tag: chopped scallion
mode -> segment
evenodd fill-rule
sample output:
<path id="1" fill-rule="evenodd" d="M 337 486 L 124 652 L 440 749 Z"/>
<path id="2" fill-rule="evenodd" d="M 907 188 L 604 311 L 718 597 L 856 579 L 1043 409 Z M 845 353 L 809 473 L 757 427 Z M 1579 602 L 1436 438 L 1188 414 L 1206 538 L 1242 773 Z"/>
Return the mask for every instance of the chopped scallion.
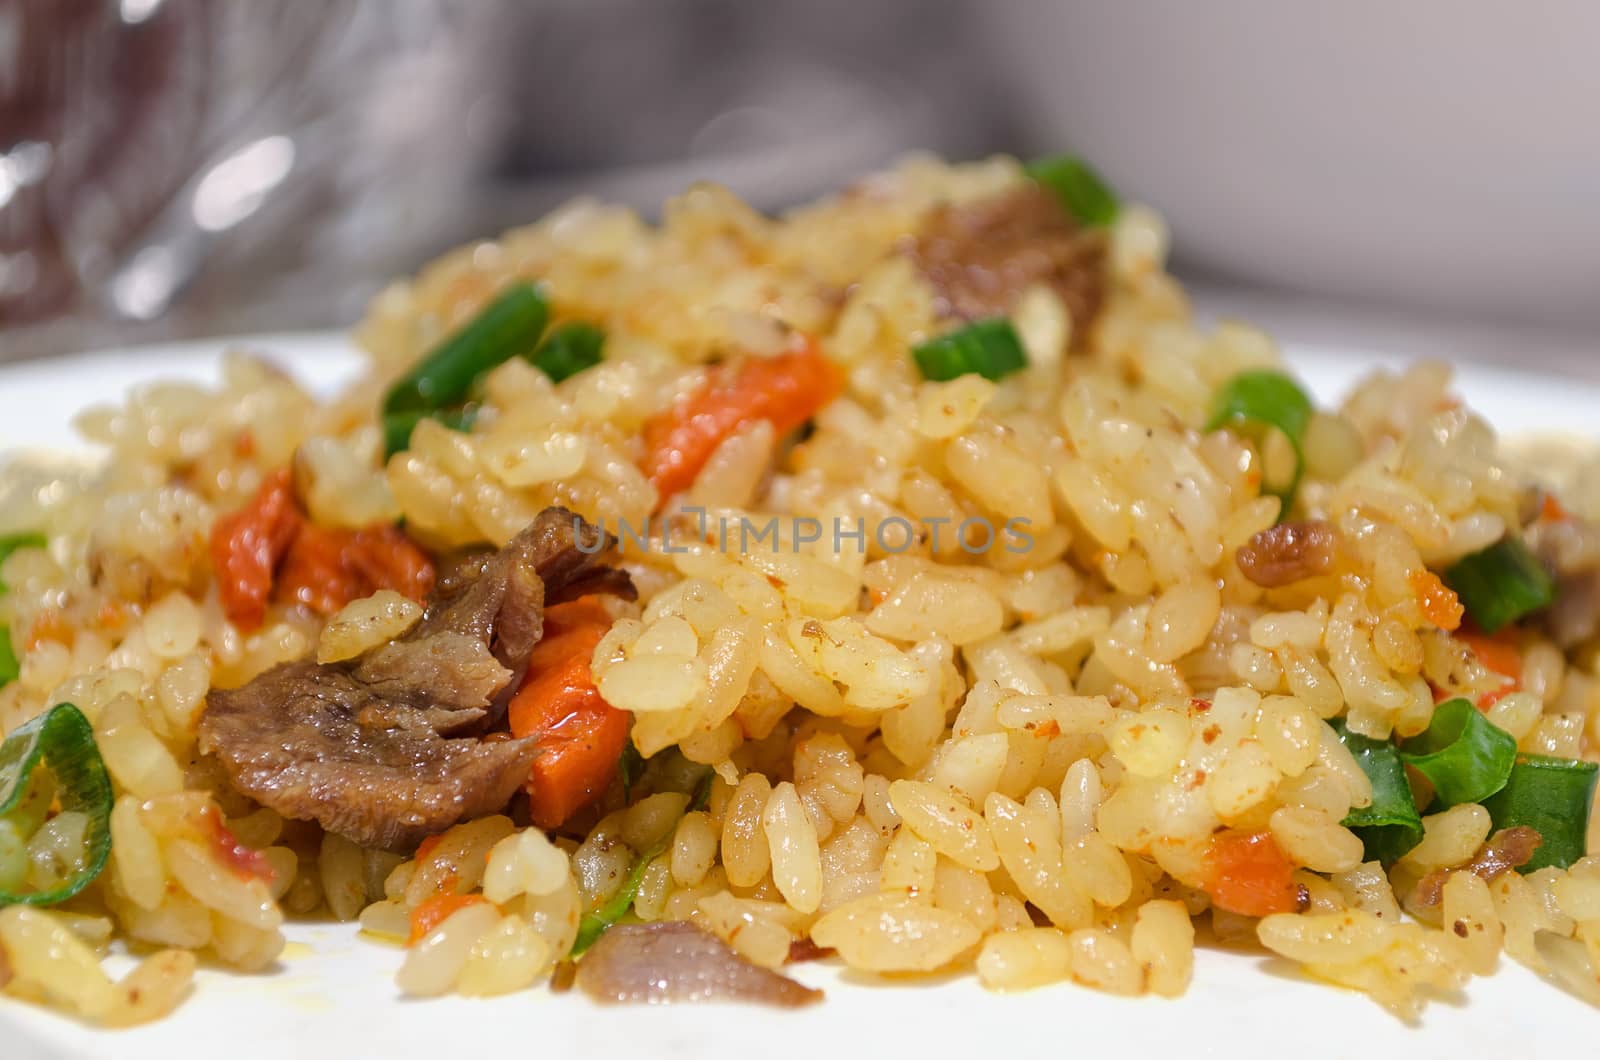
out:
<path id="1" fill-rule="evenodd" d="M 393 385 L 385 396 L 381 412 L 386 416 L 402 413 L 435 413 L 463 402 L 476 382 L 489 371 L 513 357 L 535 349 L 547 323 L 548 309 L 545 299 L 533 285 L 519 282 L 502 293 L 466 326 L 439 345 Z"/>
<path id="2" fill-rule="evenodd" d="M 1297 490 L 1304 465 L 1303 441 L 1314 411 L 1311 400 L 1288 375 L 1272 370 L 1249 370 L 1234 376 L 1216 392 L 1205 428 L 1209 431 L 1223 427 L 1255 429 L 1250 436 L 1258 442 L 1264 437 L 1263 430 L 1269 428 L 1282 434 L 1294 452 L 1294 469 L 1287 482 L 1263 483 L 1263 491 L 1279 497 L 1282 503 L 1279 516 L 1286 515 Z"/>
<path id="3" fill-rule="evenodd" d="M 1427 730 L 1401 745 L 1400 758 L 1404 763 L 1427 777 L 1432 786 L 1441 809 L 1464 803 L 1480 803 L 1504 787 L 1517 757 L 1516 741 L 1512 736 L 1492 723 L 1465 698 L 1457 698 L 1438 704 Z"/>
<path id="4" fill-rule="evenodd" d="M 1120 208 L 1118 196 L 1086 161 L 1077 156 L 1063 155 L 1034 161 L 1024 168 L 1028 176 L 1055 194 L 1065 209 L 1081 223 L 1090 226 L 1106 226 L 1115 221 Z"/>
<path id="5" fill-rule="evenodd" d="M 19 661 L 15 653 L 9 629 L 0 623 L 0 689 L 18 678 L 20 671 Z M 0 536 L 0 565 L 14 552 L 26 548 L 44 548 L 48 544 L 45 535 L 33 532 Z M 0 595 L 4 595 L 9 589 L 0 579 Z"/>
<path id="6" fill-rule="evenodd" d="M 1488 548 L 1462 558 L 1445 572 L 1444 581 L 1457 595 L 1474 624 L 1484 632 L 1491 634 L 1530 613 L 1548 605 L 1554 600 L 1555 590 L 1549 573 L 1519 538 L 1506 537 Z"/>
<path id="7" fill-rule="evenodd" d="M 9 535 L 0 535 L 0 566 L 13 552 L 26 548 L 46 548 L 47 540 L 43 534 L 29 532 Z M 8 590 L 3 580 L 0 580 L 0 595 Z"/>
<path id="8" fill-rule="evenodd" d="M 623 789 L 625 801 L 631 801 L 632 788 L 643 775 L 646 759 L 640 754 L 631 737 L 625 741 L 620 757 L 618 770 Z"/>
<path id="9" fill-rule="evenodd" d="M 407 412 L 390 414 L 383 416 L 383 425 L 385 445 L 385 461 L 396 453 L 408 449 L 411 436 L 418 423 L 425 419 L 432 419 L 455 431 L 469 431 L 476 419 L 478 408 L 477 404 L 469 404 L 462 407 L 444 410 L 435 413 Z"/>
<path id="10" fill-rule="evenodd" d="M 13 647 L 9 629 L 0 624 L 0 689 L 16 679 L 20 674 L 20 664 Z"/>
<path id="11" fill-rule="evenodd" d="M 1482 802 L 1496 829 L 1527 825 L 1537 830 L 1543 840 L 1531 859 L 1517 870 L 1526 873 L 1548 866 L 1566 868 L 1585 855 L 1589 815 L 1600 766 L 1592 762 L 1519 754 L 1501 791 Z"/>
<path id="12" fill-rule="evenodd" d="M 604 332 L 594 325 L 580 321 L 570 321 L 554 328 L 530 357 L 530 361 L 553 381 L 558 383 L 599 363 L 602 358 Z"/>
<path id="13" fill-rule="evenodd" d="M 39 891 L 21 891 L 15 881 L 0 891 L 0 906 L 18 903 L 48 905 L 73 897 L 97 877 L 104 867 L 111 849 L 110 818 L 113 802 L 111 783 L 96 744 L 90 723 L 75 706 L 63 702 L 13 730 L 0 745 L 0 826 L 25 842 L 38 826 L 40 816 L 30 806 L 41 766 L 53 781 L 62 812 L 77 812 L 86 818 L 82 850 L 74 853 L 75 869 L 55 886 Z"/>
<path id="14" fill-rule="evenodd" d="M 1342 722 L 1336 722 L 1335 728 L 1341 740 L 1368 777 L 1372 787 L 1372 801 L 1369 806 L 1352 809 L 1342 823 L 1362 839 L 1366 858 L 1388 865 L 1398 860 L 1419 843 L 1423 836 L 1423 826 L 1399 754 L 1391 742 L 1375 740 L 1349 731 Z"/>
<path id="15" fill-rule="evenodd" d="M 638 894 L 644 875 L 650 864 L 667 851 L 674 840 L 676 829 L 676 823 L 662 837 L 639 854 L 623 883 L 608 901 L 597 909 L 583 915 L 569 958 L 578 958 L 608 929 L 628 914 Z M 685 810 L 685 814 L 703 810 L 708 804 L 711 785 L 714 775 L 708 768 L 701 776 Z"/>
<path id="16" fill-rule="evenodd" d="M 994 382 L 1027 366 L 1027 359 L 1020 341 L 1010 321 L 1004 318 L 991 318 L 978 321 L 924 342 L 913 348 L 913 355 L 924 377 L 932 381 L 947 381 L 974 372 Z"/>

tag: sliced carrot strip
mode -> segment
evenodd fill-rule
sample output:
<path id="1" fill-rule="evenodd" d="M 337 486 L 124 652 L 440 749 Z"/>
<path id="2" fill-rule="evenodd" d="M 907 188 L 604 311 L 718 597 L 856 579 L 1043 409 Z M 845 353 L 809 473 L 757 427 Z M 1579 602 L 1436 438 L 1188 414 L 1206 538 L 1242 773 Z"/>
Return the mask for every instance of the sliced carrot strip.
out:
<path id="1" fill-rule="evenodd" d="M 217 579 L 221 605 L 229 620 L 246 631 L 260 628 L 273 587 L 273 573 L 295 537 L 303 520 L 294 501 L 287 467 L 268 476 L 255 497 L 239 510 L 216 520 L 210 539 L 210 552 Z"/>
<path id="2" fill-rule="evenodd" d="M 406 945 L 415 945 L 461 908 L 489 901 L 480 894 L 441 893 L 424 900 L 410 913 L 410 930 Z"/>
<path id="3" fill-rule="evenodd" d="M 344 558 L 348 566 L 357 572 L 369 588 L 363 596 L 379 589 L 389 589 L 414 600 L 422 600 L 433 590 L 436 578 L 434 566 L 428 556 L 397 526 L 380 523 L 356 531 L 346 549 Z"/>
<path id="4" fill-rule="evenodd" d="M 74 641 L 75 633 L 70 622 L 60 610 L 54 607 L 48 607 L 41 610 L 29 628 L 24 644 L 27 650 L 32 651 L 45 641 L 52 641 L 69 647 Z"/>
<path id="5" fill-rule="evenodd" d="M 432 588 L 435 576 L 431 562 L 400 530 L 384 524 L 356 531 L 324 528 L 305 523 L 290 546 L 277 573 L 275 598 L 301 603 L 319 614 L 332 615 L 348 603 L 384 588 L 420 601 Z"/>
<path id="6" fill-rule="evenodd" d="M 425 837 L 418 846 L 414 855 L 414 862 L 420 863 L 428 859 L 442 840 L 443 833 Z"/>
<path id="7" fill-rule="evenodd" d="M 544 637 L 549 638 L 587 626 L 598 627 L 603 631 L 612 625 L 612 618 L 598 596 L 590 595 L 563 603 L 549 606 L 545 610 L 543 620 Z"/>
<path id="8" fill-rule="evenodd" d="M 1464 615 L 1464 608 L 1454 591 L 1447 587 L 1434 572 L 1424 569 L 1411 572 L 1408 580 L 1420 608 L 1427 619 L 1437 627 L 1448 632 L 1458 628 Z"/>
<path id="9" fill-rule="evenodd" d="M 329 616 L 351 601 L 390 588 L 418 601 L 432 591 L 435 575 L 431 561 L 400 529 L 383 523 L 358 530 L 330 529 L 311 524 L 295 502 L 288 469 L 281 469 L 267 478 L 257 496 L 240 510 L 218 519 L 212 531 L 210 550 L 224 613 L 240 628 L 250 632 L 262 625 L 269 599 L 297 603 Z"/>
<path id="10" fill-rule="evenodd" d="M 307 525 L 296 535 L 276 573 L 275 598 L 281 601 L 298 603 L 319 614 L 332 615 L 351 600 L 367 595 L 361 592 L 363 578 L 346 563 L 344 554 L 351 536 L 349 531 L 328 529 Z"/>
<path id="11" fill-rule="evenodd" d="M 524 683 L 508 706 L 508 722 L 516 737 L 534 737 L 541 753 L 534 759 L 527 786 L 532 820 L 542 828 L 555 828 L 604 792 L 616 775 L 622 750 L 628 738 L 628 714 L 607 704 L 595 686 L 590 663 L 595 648 L 612 621 L 596 601 L 581 600 L 551 608 L 546 615 L 545 635 L 533 650 Z"/>
<path id="12" fill-rule="evenodd" d="M 207 807 L 204 815 L 209 821 L 211 833 L 209 838 L 220 860 L 241 880 L 262 879 L 270 884 L 275 879 L 275 872 L 264 853 L 242 843 L 226 825 L 220 812 L 214 807 Z"/>
<path id="13" fill-rule="evenodd" d="M 763 418 L 772 423 L 779 436 L 792 432 L 840 393 L 843 383 L 842 371 L 811 342 L 802 351 L 771 357 L 754 357 L 717 369 L 708 383 L 644 425 L 646 455 L 643 468 L 663 500 L 691 485 L 719 444 L 742 427 Z"/>
<path id="14" fill-rule="evenodd" d="M 1294 866 L 1268 832 L 1232 832 L 1220 832 L 1212 838 L 1205 857 L 1206 878 L 1204 888 L 1218 908 L 1246 916 L 1257 917 L 1301 910 L 1306 900 L 1302 887 L 1293 880 Z"/>
<path id="15" fill-rule="evenodd" d="M 1522 688 L 1523 663 L 1521 654 L 1514 643 L 1499 636 L 1492 637 L 1475 631 L 1461 631 L 1456 634 L 1457 639 L 1467 644 L 1485 667 L 1507 679 L 1503 686 L 1481 694 L 1476 703 L 1479 710 L 1486 711 L 1503 697 Z"/>

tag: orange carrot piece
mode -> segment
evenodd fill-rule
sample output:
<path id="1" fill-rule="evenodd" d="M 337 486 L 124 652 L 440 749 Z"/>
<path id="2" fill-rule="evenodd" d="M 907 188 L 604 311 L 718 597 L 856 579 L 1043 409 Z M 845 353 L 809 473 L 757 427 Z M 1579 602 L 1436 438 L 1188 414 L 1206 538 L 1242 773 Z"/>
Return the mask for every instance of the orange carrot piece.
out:
<path id="1" fill-rule="evenodd" d="M 274 881 L 276 874 L 264 853 L 241 842 L 226 825 L 220 812 L 214 807 L 207 807 L 204 812 L 210 826 L 210 841 L 219 858 L 237 878 L 246 881 L 260 879 L 270 884 Z"/>
<path id="2" fill-rule="evenodd" d="M 1481 694 L 1476 703 L 1479 710 L 1486 711 L 1502 698 L 1512 692 L 1520 690 L 1523 668 L 1522 657 L 1515 644 L 1499 636 L 1492 637 L 1475 631 L 1458 631 L 1457 639 L 1467 644 L 1485 667 L 1507 679 L 1501 687 Z"/>
<path id="3" fill-rule="evenodd" d="M 801 351 L 770 357 L 755 357 L 716 370 L 708 383 L 644 425 L 643 434 L 646 450 L 643 468 L 663 501 L 691 484 L 719 444 L 743 426 L 763 418 L 771 422 L 779 436 L 792 432 L 840 393 L 843 383 L 842 371 L 811 342 Z"/>
<path id="4" fill-rule="evenodd" d="M 249 631 L 260 627 L 270 598 L 298 603 L 329 616 L 351 601 L 387 587 L 419 601 L 431 591 L 436 577 L 430 560 L 401 530 L 383 523 L 355 531 L 319 527 L 309 523 L 294 499 L 289 471 L 286 467 L 269 476 L 254 499 L 240 510 L 218 519 L 212 531 L 210 550 L 224 612 L 239 628 Z"/>
<path id="5" fill-rule="evenodd" d="M 1547 492 L 1543 495 L 1539 520 L 1547 522 L 1554 521 L 1562 521 L 1571 518 L 1570 514 L 1564 507 L 1553 493 Z"/>
<path id="6" fill-rule="evenodd" d="M 1232 832 L 1220 832 L 1213 836 L 1205 857 L 1206 878 L 1204 888 L 1218 908 L 1246 916 L 1262 917 L 1275 913 L 1294 912 L 1304 908 L 1307 898 L 1302 887 L 1293 880 L 1294 865 L 1281 850 L 1269 832 Z"/>
<path id="7" fill-rule="evenodd" d="M 381 524 L 357 531 L 324 528 L 305 523 L 289 547 L 277 574 L 276 598 L 297 602 L 322 615 L 332 615 L 350 602 L 384 588 L 420 601 L 433 588 L 434 572 L 431 562 L 398 528 Z"/>
<path id="8" fill-rule="evenodd" d="M 598 596 L 591 595 L 547 607 L 543 617 L 543 636 L 547 638 L 560 635 L 587 626 L 599 627 L 602 632 L 611 626 L 613 619 Z"/>
<path id="9" fill-rule="evenodd" d="M 1467 644 L 1485 667 L 1514 681 L 1520 682 L 1523 668 L 1522 657 L 1515 644 L 1498 637 L 1491 637 L 1481 633 L 1464 631 L 1457 634 L 1457 639 Z"/>
<path id="10" fill-rule="evenodd" d="M 573 607 L 584 600 L 550 609 L 546 617 L 546 635 L 533 650 L 525 683 L 508 704 L 508 722 L 516 737 L 534 737 L 541 752 L 534 760 L 526 786 L 533 822 L 543 828 L 554 829 L 605 791 L 614 778 L 628 733 L 628 714 L 605 703 L 594 682 L 590 662 L 595 647 L 611 623 L 608 615 L 600 622 L 584 619 L 584 611 Z"/>
<path id="11" fill-rule="evenodd" d="M 489 901 L 480 894 L 441 893 L 425 899 L 410 913 L 410 930 L 406 945 L 413 946 L 424 938 L 453 914 L 463 908 Z"/>
<path id="12" fill-rule="evenodd" d="M 443 833 L 425 837 L 418 846 L 413 857 L 415 862 L 420 863 L 428 859 L 442 840 Z"/>
<path id="13" fill-rule="evenodd" d="M 1454 591 L 1447 587 L 1434 572 L 1424 569 L 1411 572 L 1408 581 L 1419 606 L 1425 617 L 1437 627 L 1448 632 L 1458 628 L 1464 615 L 1464 608 Z"/>
<path id="14" fill-rule="evenodd" d="M 349 543 L 350 531 L 306 525 L 291 543 L 276 574 L 274 597 L 280 601 L 298 603 L 319 614 L 332 615 L 350 601 L 362 597 L 362 578 L 344 561 L 344 554 Z"/>
<path id="15" fill-rule="evenodd" d="M 370 588 L 364 596 L 380 589 L 389 589 L 420 602 L 433 590 L 436 578 L 435 570 L 428 556 L 399 528 L 389 524 L 380 523 L 355 531 L 345 553 L 345 562 L 359 574 Z"/>
<path id="16" fill-rule="evenodd" d="M 24 642 L 27 651 L 32 651 L 45 641 L 52 641 L 70 647 L 74 641 L 75 633 L 71 624 L 60 610 L 54 607 L 45 607 L 37 616 L 30 626 Z"/>
<path id="17" fill-rule="evenodd" d="M 229 620 L 248 632 L 261 626 L 273 585 L 273 572 L 298 533 L 303 520 L 294 501 L 287 467 L 267 477 L 254 499 L 239 510 L 217 519 L 210 538 L 210 553 L 216 575 L 222 607 Z"/>

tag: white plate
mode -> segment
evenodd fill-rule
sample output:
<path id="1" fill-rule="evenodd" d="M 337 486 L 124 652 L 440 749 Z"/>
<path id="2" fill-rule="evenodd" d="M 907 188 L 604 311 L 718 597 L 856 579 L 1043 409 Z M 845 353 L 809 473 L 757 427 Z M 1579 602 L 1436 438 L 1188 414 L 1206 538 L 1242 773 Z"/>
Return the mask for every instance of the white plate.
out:
<path id="1" fill-rule="evenodd" d="M 495 1047 L 528 1058 L 713 1057 L 767 1060 L 839 1053 L 892 1057 L 992 1055 L 1003 1048 L 1032 1056 L 1128 1057 L 1383 1056 L 1404 1049 L 1422 1056 L 1525 1055 L 1532 1044 L 1577 1046 L 1593 1037 L 1595 1012 L 1507 960 L 1492 979 L 1473 981 L 1462 1004 L 1433 1003 L 1415 1027 L 1402 1024 L 1364 996 L 1312 982 L 1284 962 L 1253 953 L 1201 950 L 1191 990 L 1181 1000 L 1121 999 L 1065 984 L 1016 995 L 988 994 L 971 974 L 885 983 L 842 971 L 828 962 L 799 965 L 794 976 L 828 992 L 823 1004 L 792 1012 L 733 1005 L 600 1008 L 575 995 L 554 996 L 541 988 L 494 1000 L 402 1001 L 392 982 L 400 951 L 358 938 L 351 925 L 292 924 L 289 950 L 273 971 L 250 977 L 203 969 L 194 995 L 167 1021 L 122 1032 L 98 1032 L 32 1006 L 0 998 L 0 1056 L 7 1060 L 94 1055 L 163 1060 L 200 1053 L 236 1060 L 260 1056 L 465 1060 Z M 129 385 L 160 378 L 215 379 L 223 342 L 212 341 L 83 356 L 0 370 L 0 450 L 73 445 L 68 419 L 84 406 L 118 400 Z M 1594 437 L 1600 388 L 1567 380 L 1475 368 L 1460 371 L 1459 391 L 1504 432 L 1567 429 Z M 232 345 L 264 351 L 317 388 L 333 387 L 359 370 L 359 360 L 338 336 L 298 335 L 246 340 Z M 1362 350 L 1292 349 L 1289 357 L 1321 400 L 1334 401 L 1363 370 L 1393 361 Z"/>

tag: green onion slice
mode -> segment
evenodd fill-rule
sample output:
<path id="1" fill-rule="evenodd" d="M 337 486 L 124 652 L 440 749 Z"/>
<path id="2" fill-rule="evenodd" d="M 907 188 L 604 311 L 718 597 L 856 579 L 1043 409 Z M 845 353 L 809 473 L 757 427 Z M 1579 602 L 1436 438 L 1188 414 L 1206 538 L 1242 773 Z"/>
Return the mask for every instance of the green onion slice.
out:
<path id="1" fill-rule="evenodd" d="M 697 782 L 690 801 L 685 812 L 689 813 L 703 811 L 708 808 L 712 784 L 716 774 L 708 768 Z"/>
<path id="2" fill-rule="evenodd" d="M 1273 429 L 1282 434 L 1292 448 L 1295 460 L 1292 475 L 1286 483 L 1263 483 L 1263 491 L 1278 497 L 1282 503 L 1280 514 L 1286 514 L 1297 490 L 1304 466 L 1303 440 L 1315 409 L 1305 392 L 1288 376 L 1275 370 L 1249 370 L 1234 376 L 1216 392 L 1205 428 L 1208 432 L 1222 427 L 1247 428 L 1242 432 L 1259 443 L 1266 429 Z"/>
<path id="3" fill-rule="evenodd" d="M 0 624 L 0 688 L 17 679 L 20 673 L 20 664 L 13 647 L 9 629 Z"/>
<path id="4" fill-rule="evenodd" d="M 1028 176 L 1055 194 L 1065 209 L 1085 226 L 1109 226 L 1117 217 L 1120 207 L 1118 196 L 1084 159 L 1071 155 L 1062 155 L 1033 161 L 1024 168 Z"/>
<path id="5" fill-rule="evenodd" d="M 1462 558 L 1445 572 L 1444 581 L 1457 595 L 1474 624 L 1485 633 L 1492 634 L 1512 622 L 1552 603 L 1556 590 L 1549 574 L 1520 538 L 1507 537 L 1486 549 Z"/>
<path id="6" fill-rule="evenodd" d="M 947 381 L 966 374 L 975 373 L 994 382 L 1027 366 L 1026 355 L 1013 326 L 1007 318 L 992 318 L 978 321 L 924 342 L 913 348 L 913 356 L 925 378 L 932 381 Z"/>
<path id="7" fill-rule="evenodd" d="M 631 737 L 625 743 L 619 759 L 618 770 L 622 785 L 625 801 L 631 801 L 632 788 L 642 777 L 647 760 L 640 754 Z"/>
<path id="8" fill-rule="evenodd" d="M 596 910 L 583 915 L 569 959 L 581 956 L 608 929 L 628 914 L 636 898 L 644 875 L 650 864 L 668 850 L 674 839 L 676 828 L 676 823 L 658 841 L 639 854 L 623 884 L 609 900 Z M 708 803 L 713 773 L 708 769 L 702 774 L 684 814 L 703 810 Z"/>
<path id="9" fill-rule="evenodd" d="M 541 370 L 554 382 L 558 383 L 601 362 L 605 336 L 603 331 L 591 324 L 580 321 L 571 321 L 555 327 L 529 358 L 532 364 Z"/>
<path id="10" fill-rule="evenodd" d="M 1538 831 L 1543 840 L 1529 861 L 1518 869 L 1525 874 L 1547 866 L 1565 868 L 1585 856 L 1588 821 L 1600 766 L 1595 763 L 1527 754 L 1518 756 L 1505 784 L 1497 794 L 1483 801 L 1496 829 L 1525 825 Z"/>
<path id="11" fill-rule="evenodd" d="M 1391 742 L 1375 740 L 1349 731 L 1342 722 L 1334 722 L 1335 731 L 1370 780 L 1373 791 L 1371 805 L 1351 810 L 1341 823 L 1352 830 L 1362 839 L 1366 860 L 1376 860 L 1385 865 L 1392 864 L 1417 845 L 1423 837 L 1423 826 L 1398 752 Z"/>
<path id="12" fill-rule="evenodd" d="M 520 283 L 505 290 L 474 319 L 432 351 L 392 386 L 386 395 L 381 410 L 385 416 L 401 413 L 435 413 L 466 400 L 474 384 L 486 373 L 512 357 L 534 350 L 544 331 L 549 311 L 545 299 L 532 284 Z"/>
<path id="13" fill-rule="evenodd" d="M 433 413 L 411 412 L 389 414 L 382 417 L 385 445 L 385 460 L 409 447 L 411 435 L 418 423 L 425 419 L 432 419 L 455 431 L 469 431 L 476 419 L 479 407 L 475 403 Z"/>
<path id="14" fill-rule="evenodd" d="M 83 813 L 87 820 L 84 843 L 76 871 L 52 889 L 26 893 L 9 889 L 0 890 L 0 906 L 18 903 L 50 905 L 75 896 L 99 875 L 105 865 L 111 849 L 110 816 L 113 804 L 112 786 L 96 744 L 90 723 L 74 705 L 64 702 L 15 729 L 0 745 L 0 827 L 32 832 L 39 822 L 28 820 L 27 796 L 42 765 L 54 780 L 62 810 Z"/>
<path id="15" fill-rule="evenodd" d="M 0 536 L 0 566 L 13 552 L 26 548 L 46 548 L 47 540 L 43 534 L 30 532 Z M 0 594 L 7 592 L 7 585 L 0 579 Z"/>
<path id="16" fill-rule="evenodd" d="M 1402 761 L 1428 778 L 1442 809 L 1465 803 L 1480 803 L 1504 787 L 1518 755 L 1515 738 L 1491 722 L 1465 698 L 1455 698 L 1439 704 L 1427 729 L 1416 737 L 1403 742 L 1399 754 Z"/>

